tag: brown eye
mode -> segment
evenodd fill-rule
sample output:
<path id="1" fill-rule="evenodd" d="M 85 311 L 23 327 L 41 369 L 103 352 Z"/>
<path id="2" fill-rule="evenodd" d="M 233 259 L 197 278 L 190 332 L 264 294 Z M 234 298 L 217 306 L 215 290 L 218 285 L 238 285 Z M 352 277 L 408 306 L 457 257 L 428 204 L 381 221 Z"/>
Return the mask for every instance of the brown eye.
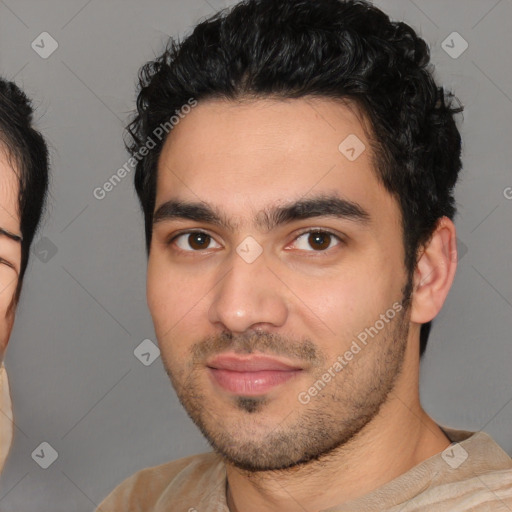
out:
<path id="1" fill-rule="evenodd" d="M 190 247 L 197 250 L 203 249 L 208 247 L 211 237 L 203 233 L 192 233 L 188 235 L 188 242 Z"/>
<path id="2" fill-rule="evenodd" d="M 304 233 L 303 233 L 296 238 L 294 245 L 301 250 L 311 252 L 323 252 L 342 242 L 341 238 L 334 234 L 326 231 L 309 231 Z"/>
<path id="3" fill-rule="evenodd" d="M 332 236 L 328 233 L 322 233 L 311 233 L 308 238 L 308 242 L 313 249 L 317 250 L 324 250 L 328 248 L 330 244 Z"/>
<path id="4" fill-rule="evenodd" d="M 190 232 L 182 233 L 173 238 L 171 242 L 175 242 L 176 246 L 181 250 L 187 252 L 198 252 L 202 250 L 221 247 L 218 243 L 216 247 L 211 246 L 212 243 L 216 243 L 213 237 L 203 232 L 197 231 L 195 232 Z"/>

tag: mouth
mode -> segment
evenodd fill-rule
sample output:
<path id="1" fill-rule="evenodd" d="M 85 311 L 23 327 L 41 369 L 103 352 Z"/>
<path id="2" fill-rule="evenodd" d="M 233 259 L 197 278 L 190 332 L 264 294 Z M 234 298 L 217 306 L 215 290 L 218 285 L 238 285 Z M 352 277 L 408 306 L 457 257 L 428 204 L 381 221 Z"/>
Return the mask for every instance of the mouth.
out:
<path id="1" fill-rule="evenodd" d="M 237 395 L 254 396 L 264 394 L 293 378 L 302 372 L 303 368 L 287 361 L 263 355 L 256 355 L 242 356 L 232 353 L 219 355 L 208 361 L 206 365 L 210 376 L 215 385 L 226 391 Z"/>

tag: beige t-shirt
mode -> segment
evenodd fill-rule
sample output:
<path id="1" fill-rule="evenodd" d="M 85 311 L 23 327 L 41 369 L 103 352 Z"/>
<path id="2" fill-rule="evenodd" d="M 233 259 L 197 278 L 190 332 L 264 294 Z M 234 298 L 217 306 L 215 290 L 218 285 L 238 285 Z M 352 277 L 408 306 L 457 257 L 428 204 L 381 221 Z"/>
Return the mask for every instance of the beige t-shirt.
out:
<path id="1" fill-rule="evenodd" d="M 446 450 L 427 459 L 393 480 L 361 497 L 328 509 L 323 512 L 424 512 L 428 511 L 443 512 L 475 511 L 482 512 L 512 512 L 512 459 L 484 432 L 470 432 L 441 427 L 452 443 Z M 226 502 L 226 471 L 221 455 L 211 452 L 185 458 L 140 471 L 127 479 L 112 492 L 98 507 L 97 512 L 229 512 Z"/>
<path id="2" fill-rule="evenodd" d="M 7 375 L 3 362 L 0 365 L 0 474 L 3 467 L 11 446 L 13 435 L 13 423 L 12 406 Z"/>

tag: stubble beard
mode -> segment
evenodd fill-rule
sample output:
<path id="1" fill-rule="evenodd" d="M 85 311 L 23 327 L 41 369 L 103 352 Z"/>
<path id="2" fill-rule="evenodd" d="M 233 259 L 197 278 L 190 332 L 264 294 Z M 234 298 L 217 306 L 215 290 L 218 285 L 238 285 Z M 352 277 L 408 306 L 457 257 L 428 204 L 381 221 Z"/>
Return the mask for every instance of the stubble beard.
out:
<path id="1" fill-rule="evenodd" d="M 162 357 L 164 365 L 183 407 L 216 452 L 222 455 L 227 462 L 240 469 L 252 472 L 285 470 L 295 466 L 303 466 L 313 461 L 327 458 L 355 438 L 377 415 L 389 396 L 403 367 L 408 337 L 410 311 L 408 285 L 404 289 L 403 308 L 375 338 L 371 340 L 323 390 L 306 405 L 297 402 L 291 413 L 287 413 L 277 425 L 265 425 L 265 410 L 268 403 L 267 396 L 235 396 L 229 405 L 229 416 L 233 416 L 233 408 L 240 419 L 225 425 L 226 411 L 212 410 L 200 384 L 206 368 L 196 360 L 204 360 L 205 353 L 215 353 L 234 347 L 248 353 L 257 350 L 274 353 L 291 355 L 291 345 L 282 343 L 281 338 L 267 333 L 256 333 L 250 337 L 236 338 L 235 342 L 230 334 L 199 343 L 193 349 L 195 361 L 184 371 L 183 366 L 174 368 Z M 294 342 L 293 355 L 317 363 L 315 371 L 306 387 L 317 381 L 334 362 L 325 361 L 312 342 L 306 340 L 300 343 Z"/>

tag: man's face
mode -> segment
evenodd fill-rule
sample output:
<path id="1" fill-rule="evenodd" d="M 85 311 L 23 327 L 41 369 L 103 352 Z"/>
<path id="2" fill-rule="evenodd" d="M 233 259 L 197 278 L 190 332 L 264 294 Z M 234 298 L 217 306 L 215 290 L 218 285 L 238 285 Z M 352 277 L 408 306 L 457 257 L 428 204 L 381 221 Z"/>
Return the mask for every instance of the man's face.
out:
<path id="1" fill-rule="evenodd" d="M 377 414 L 401 370 L 408 335 L 409 309 L 400 306 L 407 281 L 399 206 L 378 181 L 372 169 L 370 145 L 355 110 L 330 100 L 310 99 L 282 101 L 260 100 L 241 104 L 217 100 L 202 102 L 174 128 L 164 147 L 159 163 L 154 227 L 148 266 L 147 297 L 165 367 L 182 404 L 214 448 L 237 466 L 250 470 L 283 468 L 315 458 L 348 441 Z M 191 202 L 214 211 L 224 223 L 216 222 L 195 208 L 184 207 Z M 367 147 L 355 160 L 362 143 Z M 285 208 L 299 202 L 299 208 Z"/>
<path id="2" fill-rule="evenodd" d="M 21 244 L 10 237 L 5 232 L 16 235 L 20 234 L 20 222 L 18 210 L 18 198 L 19 186 L 17 177 L 5 153 L 0 146 L 0 361 L 2 361 L 12 328 L 14 319 L 14 309 L 9 307 L 13 299 L 16 290 L 21 261 Z"/>

